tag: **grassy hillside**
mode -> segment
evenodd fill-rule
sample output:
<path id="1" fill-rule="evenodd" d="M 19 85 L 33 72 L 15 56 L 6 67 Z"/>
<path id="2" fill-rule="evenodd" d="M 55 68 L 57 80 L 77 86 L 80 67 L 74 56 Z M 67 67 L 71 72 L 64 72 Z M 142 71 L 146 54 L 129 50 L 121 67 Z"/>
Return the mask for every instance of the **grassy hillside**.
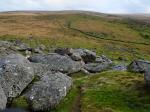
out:
<path id="1" fill-rule="evenodd" d="M 108 15 L 83 12 L 59 12 L 53 13 L 45 12 L 34 12 L 30 13 L 13 12 L 11 13 L 0 13 L 0 35 L 1 39 L 6 39 L 11 40 L 16 38 L 21 39 L 28 43 L 32 44 L 34 46 L 41 43 L 47 45 L 49 48 L 54 47 L 73 47 L 77 48 L 81 47 L 95 50 L 98 53 L 102 53 L 110 56 L 111 57 L 116 59 L 121 56 L 129 59 L 138 58 L 143 58 L 150 59 L 150 48 L 149 50 L 150 42 L 150 25 L 141 20 L 137 20 L 132 18 L 130 19 L 126 17 L 113 15 Z"/>
<path id="2" fill-rule="evenodd" d="M 95 50 L 98 54 L 102 54 L 106 55 L 112 59 L 114 63 L 122 63 L 119 59 L 121 57 L 127 61 L 123 63 L 128 63 L 132 60 L 137 59 L 145 59 L 150 60 L 150 22 L 147 16 L 119 15 L 109 15 L 97 13 L 89 12 L 71 11 L 66 12 L 14 12 L 0 13 L 0 40 L 7 40 L 11 41 L 16 40 L 21 40 L 26 43 L 34 47 L 43 44 L 47 47 L 47 52 L 52 49 L 58 47 L 86 48 L 88 49 Z M 54 112 L 149 112 L 150 108 L 150 104 L 149 103 L 150 99 L 149 92 L 144 83 L 144 78 L 142 74 L 138 74 L 126 72 L 109 71 L 107 72 L 99 73 L 95 75 L 87 76 L 82 73 L 78 73 L 71 75 L 74 81 L 74 85 L 72 89 L 67 96 L 56 109 Z M 27 103 L 23 98 L 19 98 L 13 102 L 13 107 L 20 107 L 27 108 Z"/>

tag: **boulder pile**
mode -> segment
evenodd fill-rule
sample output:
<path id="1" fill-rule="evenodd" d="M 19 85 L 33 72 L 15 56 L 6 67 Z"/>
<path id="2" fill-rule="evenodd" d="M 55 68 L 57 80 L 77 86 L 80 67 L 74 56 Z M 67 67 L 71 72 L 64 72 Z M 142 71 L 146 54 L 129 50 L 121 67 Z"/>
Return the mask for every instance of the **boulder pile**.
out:
<path id="1" fill-rule="evenodd" d="M 112 61 L 104 55 L 98 57 L 95 52 L 85 49 L 78 49 L 60 48 L 56 49 L 53 53 L 44 53 L 45 47 L 44 45 L 40 45 L 40 46 L 36 48 L 32 48 L 25 44 L 19 41 L 14 42 L 0 41 L 0 98 L 0 111 L 6 108 L 7 103 L 19 97 L 25 98 L 29 104 L 31 109 L 34 111 L 48 111 L 55 108 L 67 94 L 73 85 L 72 78 L 67 75 L 69 75 L 80 71 L 84 71 L 87 74 L 100 72 L 107 69 L 111 65 Z"/>
<path id="2" fill-rule="evenodd" d="M 134 72 L 144 73 L 146 83 L 150 85 L 150 61 L 137 60 L 133 61 L 127 68 L 125 65 L 117 65 L 113 66 L 112 60 L 104 55 L 97 56 L 95 52 L 90 50 L 86 49 L 58 48 L 53 51 L 55 52 L 49 52 L 45 53 L 45 46 L 41 45 L 35 48 L 32 48 L 24 43 L 18 41 L 14 42 L 0 41 L 0 110 L 3 110 L 7 108 L 7 104 L 20 97 L 24 98 L 29 104 L 31 110 L 36 111 L 50 111 L 56 107 L 62 100 L 67 94 L 71 88 L 73 84 L 72 78 L 68 76 L 81 71 L 88 75 L 101 72 L 109 69 L 114 70 L 124 70 L 128 69 L 129 71 Z"/>

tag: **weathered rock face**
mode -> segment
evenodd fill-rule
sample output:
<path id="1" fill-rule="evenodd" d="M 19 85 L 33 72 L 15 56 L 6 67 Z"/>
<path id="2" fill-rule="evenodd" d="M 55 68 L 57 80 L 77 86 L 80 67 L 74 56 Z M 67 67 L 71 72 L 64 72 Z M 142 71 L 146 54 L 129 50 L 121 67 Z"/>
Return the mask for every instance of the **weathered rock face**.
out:
<path id="1" fill-rule="evenodd" d="M 144 76 L 145 80 L 148 85 L 150 85 L 150 66 L 148 66 L 145 71 Z"/>
<path id="2" fill-rule="evenodd" d="M 15 97 L 21 93 L 27 86 L 32 80 L 34 77 L 34 73 L 31 63 L 23 56 L 19 54 L 11 54 L 5 57 L 0 59 L 0 82 L 1 86 L 2 86 L 7 98 L 11 98 Z"/>
<path id="3" fill-rule="evenodd" d="M 128 70 L 132 72 L 138 72 L 142 73 L 143 72 L 144 73 L 146 69 L 150 66 L 150 62 L 149 61 L 137 60 L 135 61 L 134 61 L 128 66 Z"/>
<path id="4" fill-rule="evenodd" d="M 72 82 L 71 78 L 64 74 L 57 72 L 58 73 L 47 72 L 41 79 L 40 81 L 34 83 L 30 90 L 24 95 L 31 104 L 33 110 L 36 111 L 46 111 L 55 108 L 55 106 L 59 104 L 61 100 L 65 97 L 69 89 L 71 88 Z"/>
<path id="5" fill-rule="evenodd" d="M 76 49 L 62 48 L 58 48 L 60 49 L 56 49 L 55 52 L 61 55 L 66 55 L 70 56 L 73 60 L 78 61 L 82 60 L 86 63 L 95 61 L 96 57 L 96 53 L 92 51 L 85 49 Z"/>
<path id="6" fill-rule="evenodd" d="M 43 77 L 43 74 L 44 76 L 46 72 L 50 72 L 51 70 L 51 69 L 48 64 L 34 63 L 32 63 L 32 64 L 34 71 L 35 76 L 42 77 Z"/>
<path id="7" fill-rule="evenodd" d="M 59 71 L 65 73 L 72 73 L 80 71 L 83 66 L 84 63 L 82 62 L 76 62 L 72 60 L 69 56 L 63 56 L 58 54 L 52 53 L 54 54 L 44 55 L 36 55 L 29 58 L 30 61 L 33 62 L 37 63 L 48 64 L 48 65 L 50 69 L 50 70 L 55 71 Z"/>
<path id="8" fill-rule="evenodd" d="M 0 110 L 1 110 L 5 109 L 7 101 L 7 99 L 3 90 L 0 84 Z"/>

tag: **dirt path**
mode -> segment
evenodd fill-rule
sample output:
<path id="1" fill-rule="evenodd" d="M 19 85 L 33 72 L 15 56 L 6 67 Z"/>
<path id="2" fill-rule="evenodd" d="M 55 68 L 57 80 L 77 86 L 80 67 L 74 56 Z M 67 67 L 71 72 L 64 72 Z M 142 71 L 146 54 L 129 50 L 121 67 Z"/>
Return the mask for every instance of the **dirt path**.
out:
<path id="1" fill-rule="evenodd" d="M 82 103 L 81 105 L 82 93 L 82 86 L 79 86 L 78 89 L 78 95 L 72 108 L 72 111 L 70 112 L 82 112 L 81 107 Z"/>

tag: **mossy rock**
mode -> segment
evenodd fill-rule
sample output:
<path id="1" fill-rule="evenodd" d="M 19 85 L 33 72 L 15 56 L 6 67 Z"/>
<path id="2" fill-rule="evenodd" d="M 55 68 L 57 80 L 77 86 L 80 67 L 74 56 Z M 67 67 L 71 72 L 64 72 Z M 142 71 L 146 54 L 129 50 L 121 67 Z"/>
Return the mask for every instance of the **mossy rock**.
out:
<path id="1" fill-rule="evenodd" d="M 24 96 L 20 96 L 22 97 L 19 97 L 13 100 L 11 106 L 11 107 L 15 108 L 19 108 L 27 110 L 29 107 L 29 103 L 28 103 L 26 98 Z"/>

